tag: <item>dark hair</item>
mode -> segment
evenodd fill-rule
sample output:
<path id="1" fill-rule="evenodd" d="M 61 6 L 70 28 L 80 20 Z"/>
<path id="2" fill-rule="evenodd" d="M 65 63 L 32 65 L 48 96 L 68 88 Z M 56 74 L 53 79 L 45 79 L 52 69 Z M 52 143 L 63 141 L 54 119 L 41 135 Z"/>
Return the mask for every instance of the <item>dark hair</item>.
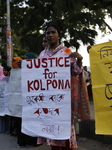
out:
<path id="1" fill-rule="evenodd" d="M 9 72 L 10 72 L 11 68 L 10 66 L 4 66 L 4 69 Z"/>
<path id="2" fill-rule="evenodd" d="M 57 25 L 53 24 L 50 24 L 46 27 L 45 32 L 46 32 L 49 27 L 51 27 L 55 28 L 58 32 L 59 36 L 61 34 L 60 29 Z"/>

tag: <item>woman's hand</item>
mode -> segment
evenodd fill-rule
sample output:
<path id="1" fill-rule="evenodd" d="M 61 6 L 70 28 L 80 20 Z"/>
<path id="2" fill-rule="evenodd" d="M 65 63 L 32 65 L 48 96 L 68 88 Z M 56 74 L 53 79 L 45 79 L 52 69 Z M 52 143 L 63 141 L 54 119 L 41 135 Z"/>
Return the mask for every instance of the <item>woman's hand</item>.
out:
<path id="1" fill-rule="evenodd" d="M 71 57 L 73 60 L 77 61 L 77 65 L 81 68 L 82 64 L 82 59 L 83 59 L 82 55 L 81 55 L 77 52 L 73 52 L 68 56 Z M 75 60 L 75 59 L 76 59 L 77 60 Z"/>
<path id="2" fill-rule="evenodd" d="M 84 58 L 77 52 L 73 52 L 68 56 L 75 59 L 76 57 L 78 60 L 82 60 Z"/>

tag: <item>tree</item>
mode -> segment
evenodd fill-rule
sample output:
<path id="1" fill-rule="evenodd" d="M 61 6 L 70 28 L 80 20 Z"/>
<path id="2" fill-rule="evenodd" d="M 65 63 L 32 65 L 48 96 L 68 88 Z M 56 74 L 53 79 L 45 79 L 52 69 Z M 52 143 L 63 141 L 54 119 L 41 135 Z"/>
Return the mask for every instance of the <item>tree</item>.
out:
<path id="1" fill-rule="evenodd" d="M 0 63 L 6 63 L 6 5 L 5 1 L 1 0 L 0 3 L 0 27 L 2 31 L 1 30 L 0 37 L 1 41 L 0 42 L 0 52 L 2 56 L 2 60 L 1 58 Z"/>
<path id="2" fill-rule="evenodd" d="M 51 22 L 56 23 L 60 28 L 62 32 L 63 41 L 65 45 L 69 47 L 73 46 L 77 52 L 80 46 L 80 42 L 83 42 L 83 44 L 94 44 L 94 40 L 98 33 L 96 31 L 95 27 L 98 26 L 101 31 L 106 33 L 106 26 L 111 29 L 108 24 L 106 24 L 104 20 L 106 15 L 109 15 L 112 19 L 112 1 L 110 0 L 101 0 L 103 1 L 97 0 L 68 0 L 35 0 L 12 0 L 11 3 L 11 23 L 12 33 L 17 36 L 19 41 L 20 41 L 21 49 L 25 49 L 28 51 L 32 51 L 38 54 L 39 54 L 42 49 L 42 41 L 43 35 L 40 31 L 45 29 L 46 26 Z M 20 46 L 15 42 L 13 48 L 15 52 L 15 47 Z M 26 5 L 23 7 L 24 2 Z M 13 42 L 14 42 L 18 40 L 14 40 Z M 13 39 L 15 38 L 14 36 Z"/>

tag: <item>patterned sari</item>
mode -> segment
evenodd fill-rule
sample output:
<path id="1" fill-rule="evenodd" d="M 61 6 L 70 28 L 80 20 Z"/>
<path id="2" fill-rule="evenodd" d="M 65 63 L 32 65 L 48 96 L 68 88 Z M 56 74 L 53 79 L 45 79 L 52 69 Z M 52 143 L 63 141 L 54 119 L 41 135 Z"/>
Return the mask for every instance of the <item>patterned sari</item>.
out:
<path id="1" fill-rule="evenodd" d="M 71 87 L 72 87 L 71 91 L 72 95 L 71 99 L 71 103 L 72 109 L 71 107 L 72 112 L 71 110 L 72 115 L 70 116 L 72 116 L 71 121 L 71 135 L 69 141 L 70 148 L 77 148 L 77 144 L 75 131 L 74 122 L 74 115 L 80 116 L 80 113 L 84 113 L 79 111 L 78 110 L 79 104 L 78 102 L 79 98 L 77 97 L 81 97 L 83 96 L 79 96 L 78 88 L 80 89 L 79 85 L 78 87 L 79 80 L 79 76 L 78 78 L 76 77 L 81 75 L 78 75 L 82 72 L 82 68 L 81 70 L 77 65 L 75 61 L 74 64 L 74 66 L 72 72 L 75 72 L 75 76 L 71 76 Z M 39 57 L 37 58 L 41 58 L 56 57 L 65 56 L 69 56 L 72 51 L 71 50 L 67 48 L 62 46 L 63 45 L 59 45 L 55 50 L 54 52 L 50 51 L 49 52 L 49 47 L 48 47 L 40 53 Z M 65 146 L 66 142 L 66 140 L 58 140 L 46 139 L 47 145 L 56 146 Z M 45 138 L 39 137 L 38 136 L 37 144 L 42 144 L 45 140 Z M 85 102 L 86 104 L 86 101 L 84 99 L 83 102 L 82 106 L 81 104 L 80 104 L 82 108 L 83 108 L 84 100 Z M 89 103 L 87 103 L 88 108 L 89 110 Z M 89 111 L 88 112 L 89 114 Z M 83 114 L 82 115 L 83 117 Z M 88 118 L 89 120 L 89 117 Z"/>

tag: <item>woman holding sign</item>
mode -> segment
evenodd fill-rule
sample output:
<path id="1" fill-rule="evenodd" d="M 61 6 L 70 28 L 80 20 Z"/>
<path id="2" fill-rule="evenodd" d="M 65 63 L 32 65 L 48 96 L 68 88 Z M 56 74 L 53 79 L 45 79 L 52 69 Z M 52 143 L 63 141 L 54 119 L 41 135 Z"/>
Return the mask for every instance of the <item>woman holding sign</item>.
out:
<path id="1" fill-rule="evenodd" d="M 71 57 L 72 71 L 71 69 L 72 75 L 72 76 L 76 76 L 82 73 L 82 57 L 79 53 L 75 52 L 71 53 L 73 52 L 68 48 L 62 45 L 61 46 L 59 42 L 60 40 L 60 31 L 58 27 L 56 25 L 52 24 L 48 26 L 45 31 L 45 35 L 46 39 L 49 44 L 49 46 L 45 47 L 45 48 L 40 54 L 38 58 L 42 58 L 61 57 L 69 57 L 67 56 Z M 72 149 L 77 148 L 76 135 L 75 136 L 74 121 L 74 108 L 72 108 L 71 131 L 71 135 L 70 139 L 66 140 L 57 140 L 47 139 L 47 144 L 50 145 L 51 145 L 51 150 L 74 150 Z M 43 138 L 39 137 L 37 142 L 38 144 L 42 144 L 43 140 Z M 70 99 L 73 100 L 73 98 Z"/>

